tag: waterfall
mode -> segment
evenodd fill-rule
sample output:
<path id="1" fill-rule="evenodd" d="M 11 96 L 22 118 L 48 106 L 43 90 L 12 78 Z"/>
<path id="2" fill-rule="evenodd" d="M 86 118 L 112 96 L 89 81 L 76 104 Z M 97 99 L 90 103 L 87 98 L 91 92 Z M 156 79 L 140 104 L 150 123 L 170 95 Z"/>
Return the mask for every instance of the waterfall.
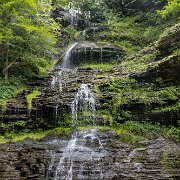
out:
<path id="1" fill-rule="evenodd" d="M 69 12 L 71 20 L 71 25 L 76 26 L 77 26 L 78 22 L 78 18 L 77 20 L 78 15 L 82 14 L 81 11 L 81 9 L 80 8 L 76 8 L 74 3 L 76 2 L 72 1 L 69 3 L 69 8 L 70 6 L 69 11 Z"/>
<path id="2" fill-rule="evenodd" d="M 82 34 L 85 38 L 86 36 L 86 30 L 83 30 Z"/>
<path id="3" fill-rule="evenodd" d="M 66 86 L 66 83 L 63 76 L 65 75 L 63 74 L 68 72 L 66 72 L 71 66 L 70 67 L 71 63 L 71 53 L 74 48 L 78 43 L 74 43 L 66 52 L 63 58 L 62 67 L 59 69 L 55 71 L 53 78 L 51 82 L 50 87 L 51 89 L 55 89 L 59 91 L 60 92 L 64 91 L 63 90 L 63 86 Z M 55 126 L 57 122 L 56 123 L 58 116 L 58 109 L 59 105 L 58 100 L 54 106 L 54 110 Z M 58 99 L 58 96 L 55 98 Z"/>
<path id="4" fill-rule="evenodd" d="M 60 89 L 61 84 L 59 83 L 61 83 L 58 75 L 56 73 L 53 77 L 53 78 L 51 82 L 51 88 L 54 89 Z"/>
<path id="5" fill-rule="evenodd" d="M 61 155 L 60 159 L 56 165 L 55 163 L 55 171 L 53 171 L 53 180 L 67 180 L 80 179 L 78 180 L 85 179 L 93 179 L 102 180 L 103 178 L 104 169 L 103 158 L 105 157 L 106 153 L 101 142 L 101 141 L 98 136 L 99 131 L 96 129 L 90 129 L 92 130 L 78 132 L 78 134 L 70 139 L 67 145 L 63 150 L 62 157 Z M 52 166 L 51 164 L 49 170 L 53 170 Z M 52 174 L 49 171 L 48 172 L 48 174 Z M 51 160 L 51 163 L 55 161 Z M 52 159 L 54 158 L 53 154 Z"/>
<path id="6" fill-rule="evenodd" d="M 52 89 L 59 89 L 60 93 L 62 91 L 63 81 L 63 72 L 67 70 L 69 68 L 71 68 L 71 55 L 72 51 L 78 43 L 77 41 L 76 43 L 72 44 L 68 50 L 66 52 L 62 60 L 62 64 L 60 70 L 58 72 L 57 71 L 53 77 L 52 82 L 51 80 L 51 85 L 50 85 Z"/>
<path id="7" fill-rule="evenodd" d="M 95 103 L 95 99 L 94 94 L 88 84 L 82 84 L 74 97 L 71 106 L 72 117 L 73 131 L 71 139 L 67 143 L 65 148 L 58 150 L 63 153 L 56 157 L 56 161 L 54 161 L 54 153 L 51 152 L 52 156 L 51 164 L 49 166 L 47 174 L 46 179 L 60 180 L 87 179 L 99 180 L 103 180 L 104 166 L 103 159 L 106 155 L 106 151 L 104 150 L 103 145 L 99 137 L 100 132 L 96 129 L 92 129 L 84 131 L 77 131 L 78 127 L 83 126 L 91 125 L 96 126 L 95 119 L 95 110 L 96 112 Z M 52 175 L 52 177 L 49 176 Z"/>
<path id="8" fill-rule="evenodd" d="M 77 42 L 73 44 L 66 52 L 63 58 L 62 67 L 63 70 L 67 68 L 70 68 L 71 66 L 71 61 L 70 63 L 71 59 L 71 55 L 72 51 L 78 43 L 79 42 Z"/>
<path id="9" fill-rule="evenodd" d="M 88 125 L 95 125 L 95 114 L 96 110 L 95 105 L 95 100 L 93 92 L 91 90 L 89 85 L 87 84 L 82 84 L 75 97 L 73 101 L 71 107 L 72 111 L 73 125 L 75 129 L 77 126 Z"/>

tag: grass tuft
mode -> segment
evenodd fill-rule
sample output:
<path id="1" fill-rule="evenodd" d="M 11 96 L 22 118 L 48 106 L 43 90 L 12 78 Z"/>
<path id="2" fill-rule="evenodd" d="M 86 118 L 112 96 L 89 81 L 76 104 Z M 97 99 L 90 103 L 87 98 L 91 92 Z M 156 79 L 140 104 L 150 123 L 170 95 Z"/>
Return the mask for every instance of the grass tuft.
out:
<path id="1" fill-rule="evenodd" d="M 32 100 L 37 97 L 41 95 L 41 91 L 37 90 L 34 90 L 33 92 L 27 95 L 26 100 L 27 98 L 28 109 L 31 110 L 32 108 Z"/>
<path id="2" fill-rule="evenodd" d="M 63 128 L 59 127 L 61 128 L 56 128 L 52 130 L 48 130 L 42 131 L 42 130 L 31 132 L 28 130 L 24 130 L 24 132 L 17 133 L 13 132 L 4 134 L 6 135 L 0 136 L 0 144 L 4 143 L 15 142 L 26 140 L 26 139 L 39 140 L 46 137 L 53 137 L 51 136 L 56 137 L 56 136 L 61 137 L 68 137 L 71 133 L 71 128 Z"/>

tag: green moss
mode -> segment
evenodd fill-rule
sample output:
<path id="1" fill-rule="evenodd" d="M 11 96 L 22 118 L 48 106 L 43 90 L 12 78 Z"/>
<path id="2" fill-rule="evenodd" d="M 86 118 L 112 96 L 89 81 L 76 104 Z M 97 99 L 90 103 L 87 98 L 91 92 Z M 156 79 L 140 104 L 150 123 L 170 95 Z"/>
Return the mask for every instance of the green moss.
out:
<path id="1" fill-rule="evenodd" d="M 175 169 L 179 169 L 180 167 L 180 152 L 176 150 L 171 150 L 173 151 L 169 152 L 165 150 L 161 155 L 161 159 L 160 162 L 163 166 L 164 170 L 169 171 L 170 169 L 170 171 Z"/>
<path id="2" fill-rule="evenodd" d="M 16 121 L 16 122 L 2 123 L 0 125 L 0 129 L 3 131 L 8 132 L 12 132 L 17 130 L 17 131 L 25 128 L 27 122 L 23 121 Z"/>
<path id="3" fill-rule="evenodd" d="M 44 74 L 48 74 L 46 73 L 53 68 L 56 64 L 58 60 L 51 61 L 47 61 L 42 59 L 42 60 L 38 62 L 38 66 L 39 72 L 38 74 L 41 76 L 46 75 Z"/>
<path id="4" fill-rule="evenodd" d="M 113 99 L 103 104 L 109 113 L 108 116 L 112 116 L 114 120 L 119 122 L 121 121 L 134 120 L 138 119 L 142 120 L 146 120 L 147 115 L 151 113 L 162 113 L 170 111 L 174 111 L 179 112 L 179 104 L 180 88 L 177 86 L 158 86 L 152 83 L 150 84 L 141 83 L 132 78 L 130 78 L 127 76 L 123 76 L 120 78 L 112 78 L 108 80 L 104 80 L 100 82 L 98 87 L 99 93 L 114 93 Z M 135 111 L 133 111 L 133 106 L 142 108 L 143 110 L 140 118 Z M 132 107 L 132 111 L 131 109 L 125 110 L 127 109 L 123 107 Z"/>
<path id="5" fill-rule="evenodd" d="M 145 137 L 137 135 L 136 135 L 132 132 L 126 129 L 122 128 L 118 127 L 120 128 L 116 128 L 114 129 L 115 131 L 119 136 L 119 140 L 122 142 L 135 146 L 139 146 L 139 143 L 140 141 L 145 139 Z"/>
<path id="6" fill-rule="evenodd" d="M 139 141 L 146 139 L 148 135 L 148 138 L 152 138 L 152 136 L 150 135 L 145 134 L 145 130 L 144 126 L 135 122 L 129 122 L 131 121 L 127 122 L 123 124 L 119 125 L 116 127 L 114 127 L 115 132 L 120 135 L 120 140 L 123 142 L 133 145 L 138 146 Z"/>
<path id="7" fill-rule="evenodd" d="M 4 134 L 6 135 L 0 136 L 0 143 L 14 142 L 21 141 L 22 141 L 28 138 L 28 139 L 37 140 L 47 137 L 55 136 L 62 137 L 68 137 L 71 133 L 71 128 L 54 128 L 56 129 L 43 131 L 42 130 L 31 132 L 29 130 L 19 133 L 13 133 L 15 132 L 9 133 Z"/>
<path id="8" fill-rule="evenodd" d="M 31 110 L 32 108 L 32 100 L 37 97 L 41 95 L 41 91 L 37 90 L 34 90 L 32 93 L 28 94 L 26 98 L 28 106 L 28 109 Z"/>
<path id="9" fill-rule="evenodd" d="M 163 131 L 163 136 L 166 138 L 168 138 L 178 142 L 180 141 L 180 128 L 176 127 L 170 127 L 168 128 L 164 128 Z"/>
<path id="10" fill-rule="evenodd" d="M 112 69 L 115 65 L 116 64 L 106 63 L 93 63 L 91 64 L 84 64 L 80 67 L 85 68 L 99 69 L 106 70 Z"/>
<path id="11" fill-rule="evenodd" d="M 161 136 L 179 142 L 180 140 L 180 129 L 172 126 L 173 127 L 164 127 L 158 124 L 147 123 L 141 123 L 130 121 L 129 121 L 117 126 L 113 128 L 117 134 L 121 135 L 120 139 L 125 142 L 128 143 L 133 144 L 137 144 L 140 140 L 147 139 L 155 139 Z"/>
<path id="12" fill-rule="evenodd" d="M 170 112 L 174 111 L 172 112 L 177 112 L 178 113 L 180 109 L 180 102 L 179 100 L 176 104 L 168 106 L 163 107 L 155 108 L 156 109 L 151 112 L 156 113 L 160 113 Z"/>

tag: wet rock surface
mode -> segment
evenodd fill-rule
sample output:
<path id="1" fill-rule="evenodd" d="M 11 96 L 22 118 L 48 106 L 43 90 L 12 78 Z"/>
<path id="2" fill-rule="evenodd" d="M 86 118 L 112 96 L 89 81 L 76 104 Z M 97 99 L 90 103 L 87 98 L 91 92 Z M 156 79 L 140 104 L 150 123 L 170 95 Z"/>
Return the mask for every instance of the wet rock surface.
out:
<path id="1" fill-rule="evenodd" d="M 103 179 L 107 180 L 114 179 L 118 180 L 123 179 L 164 179 L 180 179 L 180 166 L 179 168 L 180 149 L 179 145 L 162 138 L 154 140 L 146 140 L 139 143 L 140 148 L 135 148 L 118 140 L 118 136 L 114 133 L 109 131 L 101 132 L 98 131 L 97 136 L 99 136 L 92 141 L 88 140 L 88 136 L 84 137 L 86 143 L 82 146 L 77 146 L 73 156 L 77 155 L 75 163 L 73 167 L 73 179 L 97 179 L 94 177 L 99 177 L 99 171 L 92 171 L 97 168 L 94 164 L 96 160 L 87 157 L 93 153 L 86 148 L 93 150 L 94 156 L 99 156 L 98 163 L 101 162 L 101 170 L 102 175 L 99 179 Z M 61 158 L 62 158 L 64 149 L 67 148 L 68 140 L 54 139 L 50 139 L 46 140 L 42 140 L 38 142 L 28 140 L 23 142 L 4 144 L 0 146 L 0 179 L 4 180 L 5 179 L 11 180 L 18 179 L 53 179 L 57 167 Z M 103 146 L 99 149 L 100 145 L 98 139 L 100 140 Z M 79 139 L 78 145 L 82 144 L 82 140 Z"/>
<path id="2" fill-rule="evenodd" d="M 81 84 L 91 84 L 92 89 L 95 82 L 97 72 L 99 71 L 91 69 L 85 68 L 81 68 L 72 70 L 63 71 L 61 75 L 57 74 L 62 70 L 58 66 L 46 77 L 33 79 L 29 84 L 29 89 L 33 89 L 34 86 L 39 86 L 41 89 L 41 95 L 32 100 L 32 109 L 28 109 L 27 101 L 26 96 L 34 91 L 33 90 L 29 90 L 19 93 L 15 99 L 8 101 L 6 105 L 1 107 L 1 123 L 7 124 L 14 122 L 22 121 L 26 123 L 26 128 L 33 129 L 40 127 L 44 129 L 51 127 L 57 126 L 59 122 L 63 121 L 65 115 L 71 113 L 71 105 L 75 95 L 79 88 Z M 57 76 L 58 81 L 52 89 L 51 85 L 53 78 Z M 96 103 L 96 107 L 100 106 L 97 93 L 94 91 L 96 97 L 97 95 Z M 0 132 L 2 135 L 4 132 L 3 128 L 1 127 Z M 24 127 L 20 127 L 21 130 Z"/>
<path id="3" fill-rule="evenodd" d="M 34 98 L 33 105 L 34 108 L 31 113 L 32 114 L 32 118 L 35 119 L 42 117 L 45 121 L 49 122 L 49 124 L 56 125 L 57 122 L 54 122 L 59 118 L 63 117 L 63 114 L 70 114 L 71 112 L 71 105 L 75 95 L 79 88 L 81 84 L 92 84 L 89 86 L 93 87 L 93 83 L 95 79 L 97 71 L 96 70 L 86 69 L 76 69 L 78 70 L 63 71 L 61 75 L 56 76 L 62 80 L 55 83 L 53 90 L 50 85 L 42 90 L 42 95 L 35 99 Z M 96 106 L 99 106 L 98 97 L 96 100 Z M 59 72 L 58 67 L 55 71 Z"/>
<path id="4" fill-rule="evenodd" d="M 65 118 L 69 116 L 70 120 L 71 105 L 75 95 L 79 88 L 81 84 L 91 84 L 91 88 L 95 94 L 96 104 L 96 108 L 102 110 L 107 108 L 106 106 L 117 94 L 114 92 L 107 92 L 101 93 L 94 87 L 99 86 L 101 89 L 101 86 L 110 86 L 106 83 L 113 78 L 120 79 L 122 76 L 121 69 L 117 67 L 107 70 L 96 70 L 89 68 L 79 68 L 77 69 L 64 71 L 61 75 L 57 75 L 61 68 L 57 66 L 54 71 L 50 72 L 48 76 L 43 79 L 39 78 L 34 79 L 30 84 L 40 84 L 41 80 L 45 84 L 42 86 L 41 95 L 32 101 L 32 107 L 31 111 L 28 110 L 27 105 L 26 98 L 27 94 L 31 93 L 33 91 L 25 91 L 19 94 L 15 100 L 8 102 L 6 108 L 1 107 L 1 114 L 2 112 L 1 121 L 3 123 L 8 123 L 22 121 L 26 122 L 26 127 L 33 129 L 39 127 L 43 129 L 51 128 L 66 122 Z M 152 113 L 150 112 L 156 108 L 174 105 L 177 103 L 178 99 L 173 100 L 166 98 L 163 104 L 152 100 L 148 105 L 145 104 L 138 99 L 129 99 L 129 104 L 122 104 L 120 108 L 119 112 L 123 111 L 131 111 L 137 121 L 143 121 L 158 122 L 162 124 L 168 124 L 178 125 L 179 115 L 179 111 L 172 111 L 161 113 Z M 156 63 L 156 65 L 152 65 L 150 69 L 140 75 L 135 75 L 138 81 L 149 81 L 156 78 L 157 76 L 161 76 L 166 82 L 170 82 L 179 83 L 179 61 L 178 56 L 172 56 Z M 61 84 L 57 83 L 54 88 L 51 88 L 51 83 L 55 75 L 61 80 Z M 98 117 L 100 122 L 103 122 L 101 117 Z M 147 111 L 151 113 L 143 113 Z M 1 134 L 5 131 L 1 130 Z M 20 127 L 21 130 L 24 127 Z"/>
<path id="5" fill-rule="evenodd" d="M 125 50 L 121 47 L 113 45 L 114 44 L 108 43 L 102 44 L 89 41 L 81 41 L 74 47 L 71 53 L 70 64 L 71 62 L 70 67 L 76 67 L 81 64 L 91 63 L 104 62 L 110 62 L 110 60 L 115 59 L 122 57 L 126 54 Z M 58 64 L 61 64 L 61 60 L 60 60 Z"/>

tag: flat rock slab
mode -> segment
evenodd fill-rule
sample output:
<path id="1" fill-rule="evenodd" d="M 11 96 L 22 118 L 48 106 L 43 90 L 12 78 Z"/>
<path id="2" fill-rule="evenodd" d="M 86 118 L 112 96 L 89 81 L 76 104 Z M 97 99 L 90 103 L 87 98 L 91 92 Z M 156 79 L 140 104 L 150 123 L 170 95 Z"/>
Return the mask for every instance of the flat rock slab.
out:
<path id="1" fill-rule="evenodd" d="M 78 146 L 76 150 L 74 151 L 73 156 L 76 160 L 72 171 L 73 173 L 73 179 L 95 179 L 91 172 L 97 173 L 98 176 L 99 171 L 94 172 L 95 163 L 99 163 L 101 158 L 101 168 L 102 176 L 98 179 L 109 180 L 132 179 L 136 180 L 147 179 L 164 179 L 162 180 L 171 179 L 180 179 L 180 147 L 179 145 L 161 138 L 154 140 L 148 140 L 140 142 L 141 148 L 135 148 L 118 140 L 118 136 L 114 133 L 109 131 L 104 132 L 99 132 L 98 137 L 103 145 L 98 151 L 98 142 L 96 137 L 93 144 L 88 140 L 88 136 L 86 136 L 86 142 L 83 147 Z M 0 180 L 9 179 L 7 180 L 22 179 L 53 179 L 55 172 L 66 147 L 67 147 L 69 141 L 55 138 L 53 139 L 46 139 L 39 141 L 32 141 L 28 140 L 23 142 L 3 144 L 0 145 Z M 92 155 L 90 150 L 93 149 L 94 157 L 99 156 L 100 159 L 86 158 Z M 82 144 L 84 139 L 79 138 L 77 143 Z M 83 168 L 81 176 L 77 176 L 82 166 Z M 66 164 L 62 166 L 65 168 Z"/>

